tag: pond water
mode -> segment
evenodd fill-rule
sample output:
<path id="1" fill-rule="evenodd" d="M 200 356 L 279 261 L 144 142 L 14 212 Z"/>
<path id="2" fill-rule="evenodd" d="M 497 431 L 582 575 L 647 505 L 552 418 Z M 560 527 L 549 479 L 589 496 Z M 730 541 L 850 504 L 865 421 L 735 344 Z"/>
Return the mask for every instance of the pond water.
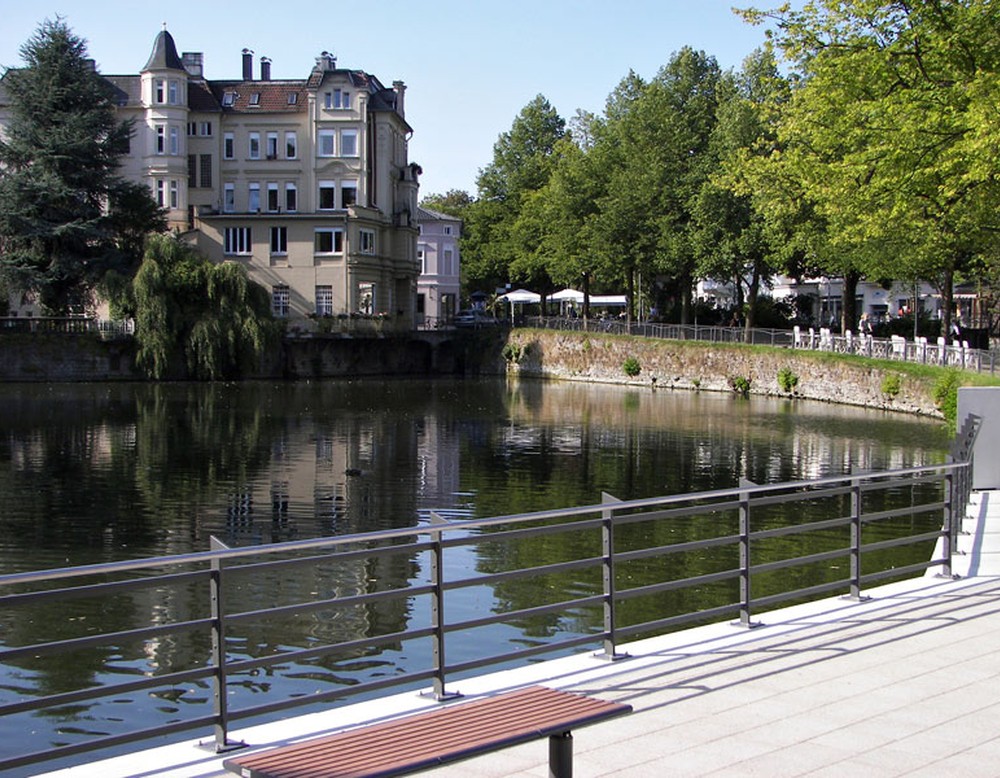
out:
<path id="1" fill-rule="evenodd" d="M 0 395 L 0 573 L 207 550 L 212 535 L 232 547 L 426 524 L 432 510 L 451 518 L 495 516 L 600 502 L 602 491 L 624 499 L 733 487 L 743 478 L 764 484 L 872 469 L 917 466 L 943 462 L 951 437 L 942 422 L 857 408 L 789 400 L 567 383 L 448 380 L 375 380 L 307 383 L 4 385 Z M 209 689 L 195 685 L 148 700 L 125 697 L 47 716 L 33 715 L 28 727 L 39 748 L 90 732 L 114 732 L 124 719 L 152 723 L 209 703 Z M 235 680 L 250 696 L 272 686 L 306 695 L 319 684 L 350 683 L 379 674 L 401 673 L 424 656 L 397 650 L 359 656 L 325 666 L 291 666 L 267 675 Z M 0 700 L 8 703 L 24 695 L 74 688 L 94 677 L 145 673 L 154 660 L 139 653 L 101 657 L 86 666 L 62 668 L 57 677 L 28 663 L 0 667 Z M 32 621 L 0 609 L 1 641 L 17 645 L 56 638 L 79 613 L 36 614 Z M 497 625 L 495 640 L 530 645 L 565 628 L 556 622 Z M 289 628 L 282 638 L 290 645 L 337 638 L 363 626 L 330 622 Z M 458 607 L 471 613 L 492 607 L 498 598 L 528 605 L 531 589 L 478 592 Z M 25 721 L 0 721 L 0 743 L 24 745 Z M 392 586 L 423 579 L 427 571 L 411 561 L 392 570 Z M 250 633 L 230 645 L 233 652 L 250 656 L 271 638 Z M 489 543 L 465 562 L 483 572 L 494 568 Z M 273 583 L 264 579 L 245 586 L 243 597 L 264 597 Z M 196 643 L 176 651 L 195 656 L 206 647 Z"/>

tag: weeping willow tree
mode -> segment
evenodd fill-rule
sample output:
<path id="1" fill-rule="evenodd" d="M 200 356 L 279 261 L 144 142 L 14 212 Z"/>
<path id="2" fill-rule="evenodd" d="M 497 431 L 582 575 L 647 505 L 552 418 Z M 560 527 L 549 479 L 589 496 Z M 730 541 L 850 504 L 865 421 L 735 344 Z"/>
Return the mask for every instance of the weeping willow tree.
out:
<path id="1" fill-rule="evenodd" d="M 250 281 L 244 268 L 231 262 L 214 265 L 194 249 L 174 237 L 159 234 L 150 239 L 141 265 L 132 283 L 136 325 L 137 365 L 151 378 L 185 377 L 206 380 L 237 378 L 253 370 L 276 330 L 270 312 L 270 303 L 266 290 Z"/>

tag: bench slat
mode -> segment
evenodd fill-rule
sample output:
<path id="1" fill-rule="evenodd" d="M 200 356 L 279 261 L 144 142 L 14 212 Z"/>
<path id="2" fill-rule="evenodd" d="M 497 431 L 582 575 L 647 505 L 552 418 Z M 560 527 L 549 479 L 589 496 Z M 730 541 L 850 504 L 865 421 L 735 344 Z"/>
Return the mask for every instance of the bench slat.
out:
<path id="1" fill-rule="evenodd" d="M 445 707 L 257 753 L 225 760 L 224 767 L 247 778 L 329 778 L 333 776 L 388 776 L 411 772 L 542 737 L 565 733 L 574 728 L 630 712 L 631 706 L 538 686 L 472 701 L 451 703 Z"/>

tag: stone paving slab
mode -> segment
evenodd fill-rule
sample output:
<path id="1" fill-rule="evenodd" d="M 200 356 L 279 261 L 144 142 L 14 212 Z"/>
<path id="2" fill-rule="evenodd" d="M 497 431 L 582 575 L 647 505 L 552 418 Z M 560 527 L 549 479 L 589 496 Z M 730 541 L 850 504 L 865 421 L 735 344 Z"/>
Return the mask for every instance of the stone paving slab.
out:
<path id="1" fill-rule="evenodd" d="M 583 654 L 457 682 L 454 689 L 469 696 L 540 683 L 632 704 L 634 714 L 580 730 L 574 735 L 576 778 L 604 776 L 956 776 L 1000 776 L 1000 492 L 976 493 L 953 566 L 957 579 L 928 576 L 864 592 L 872 598 L 861 602 L 835 598 L 760 614 L 761 627 L 752 630 L 716 623 L 627 645 L 628 659 L 611 663 Z M 205 778 L 225 775 L 220 758 L 183 743 L 48 774 L 55 777 Z M 236 732 L 233 736 L 261 748 L 278 745 L 348 725 L 434 706 L 433 702 L 413 694 L 403 694 Z M 544 778 L 547 774 L 547 743 L 539 741 L 423 773 L 441 778 Z"/>

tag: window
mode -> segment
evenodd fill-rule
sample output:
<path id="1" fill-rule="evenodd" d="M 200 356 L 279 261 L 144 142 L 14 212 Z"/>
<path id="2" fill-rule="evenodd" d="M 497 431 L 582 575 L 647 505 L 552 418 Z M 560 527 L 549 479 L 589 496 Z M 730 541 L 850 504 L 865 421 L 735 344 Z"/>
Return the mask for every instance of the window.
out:
<path id="1" fill-rule="evenodd" d="M 261 96 L 259 92 L 251 93 L 249 100 L 249 106 L 254 107 L 259 107 L 260 103 L 260 98 Z"/>
<path id="2" fill-rule="evenodd" d="M 279 195 L 278 184 L 270 181 L 267 185 L 267 198 L 266 207 L 268 211 L 275 212 L 279 210 Z"/>
<path id="3" fill-rule="evenodd" d="M 373 230 L 365 229 L 361 229 L 359 234 L 360 240 L 360 253 L 365 254 L 375 254 L 375 233 Z"/>
<path id="4" fill-rule="evenodd" d="M 249 183 L 248 196 L 248 212 L 259 212 L 260 208 L 260 184 L 255 182 Z"/>
<path id="5" fill-rule="evenodd" d="M 163 125 L 156 125 L 155 129 L 156 137 L 156 144 L 155 148 L 156 154 L 161 155 L 166 153 L 166 127 Z"/>
<path id="6" fill-rule="evenodd" d="M 187 122 L 187 135 L 192 136 L 196 135 L 197 129 L 197 122 Z"/>
<path id="7" fill-rule="evenodd" d="M 444 229 L 444 234 L 449 236 L 452 234 L 452 230 L 451 226 L 445 226 Z"/>
<path id="8" fill-rule="evenodd" d="M 316 313 L 319 316 L 333 316 L 333 293 L 332 286 L 328 285 L 320 285 L 315 287 Z"/>
<path id="9" fill-rule="evenodd" d="M 453 253 L 453 249 L 444 249 L 443 256 L 443 262 L 444 266 L 442 272 L 445 275 L 455 275 Z"/>
<path id="10" fill-rule="evenodd" d="M 358 312 L 370 315 L 374 313 L 375 287 L 375 283 L 366 282 L 358 283 Z"/>
<path id="11" fill-rule="evenodd" d="M 268 132 L 266 138 L 266 153 L 267 159 L 276 159 L 278 155 L 278 132 Z"/>
<path id="12" fill-rule="evenodd" d="M 341 207 L 346 208 L 357 203 L 357 181 L 344 181 L 341 185 Z"/>
<path id="13" fill-rule="evenodd" d="M 179 206 L 179 186 L 177 180 L 171 180 L 169 185 L 170 191 L 170 207 L 176 210 Z"/>
<path id="14" fill-rule="evenodd" d="M 193 188 L 197 187 L 197 155 L 189 154 L 188 157 L 188 184 L 189 188 Z"/>
<path id="15" fill-rule="evenodd" d="M 287 254 L 287 227 L 281 226 L 272 226 L 270 229 L 270 253 L 273 255 L 283 255 Z"/>
<path id="16" fill-rule="evenodd" d="M 315 254 L 339 254 L 343 253 L 343 230 L 339 229 L 332 229 L 323 228 L 315 230 Z"/>
<path id="17" fill-rule="evenodd" d="M 320 130 L 318 133 L 318 156 L 325 157 L 330 157 L 334 155 L 334 138 L 335 132 L 332 130 Z"/>
<path id="18" fill-rule="evenodd" d="M 251 227 L 226 227 L 224 233 L 224 253 L 227 255 L 250 255 L 252 251 Z"/>
<path id="19" fill-rule="evenodd" d="M 234 133 L 230 132 L 226 132 L 224 135 L 224 159 L 230 160 L 235 158 L 235 142 Z"/>
<path id="20" fill-rule="evenodd" d="M 287 96 L 287 105 L 297 105 L 297 93 L 293 92 L 289 92 Z"/>
<path id="21" fill-rule="evenodd" d="M 289 312 L 289 302 L 290 298 L 289 287 L 285 285 L 281 285 L 272 287 L 272 313 L 275 317 L 284 318 L 288 316 Z"/>
<path id="22" fill-rule="evenodd" d="M 156 202 L 159 207 L 165 207 L 165 182 L 159 178 L 156 182 Z"/>
<path id="23" fill-rule="evenodd" d="M 230 213 L 235 211 L 235 184 L 231 183 L 226 183 L 224 186 L 224 192 L 223 211 Z"/>
<path id="24" fill-rule="evenodd" d="M 290 131 L 285 133 L 285 157 L 288 159 L 293 159 L 297 158 L 297 137 L 296 132 Z"/>
<path id="25" fill-rule="evenodd" d="M 350 109 L 350 93 L 339 89 L 335 89 L 332 94 L 332 107 L 335 109 Z"/>
<path id="26" fill-rule="evenodd" d="M 180 153 L 179 128 L 175 126 L 171 126 L 169 130 L 170 154 L 175 156 Z"/>
<path id="27" fill-rule="evenodd" d="M 164 79 L 156 79 L 154 86 L 154 100 L 156 103 L 161 104 L 165 102 L 165 93 L 166 85 Z"/>
<path id="28" fill-rule="evenodd" d="M 225 107 L 231 107 L 234 103 L 237 96 L 235 92 L 228 92 L 228 91 L 223 94 L 222 105 Z"/>
<path id="29" fill-rule="evenodd" d="M 319 193 L 318 210 L 331 210 L 335 208 L 335 183 L 331 181 L 321 181 L 319 184 Z"/>
<path id="30" fill-rule="evenodd" d="M 285 202 L 285 209 L 289 212 L 297 212 L 297 189 L 295 183 L 287 183 L 285 193 L 286 197 Z"/>
<path id="31" fill-rule="evenodd" d="M 179 104 L 179 86 L 177 81 L 171 80 L 168 84 L 168 103 L 174 105 Z"/>
<path id="32" fill-rule="evenodd" d="M 328 110 L 333 108 L 333 92 L 325 92 L 324 95 L 324 108 Z"/>
<path id="33" fill-rule="evenodd" d="M 212 172 L 212 154 L 203 154 L 199 156 L 200 166 L 200 184 L 202 188 L 211 188 L 213 185 L 212 181 L 213 177 Z"/>
<path id="34" fill-rule="evenodd" d="M 249 134 L 248 153 L 249 159 L 255 160 L 260 158 L 261 147 L 260 146 L 260 132 L 250 132 Z"/>
<path id="35" fill-rule="evenodd" d="M 201 136 L 210 137 L 213 135 L 213 126 L 211 121 L 203 121 L 199 123 L 199 133 Z"/>
<path id="36" fill-rule="evenodd" d="M 345 130 L 341 132 L 341 156 L 348 157 L 353 157 L 358 156 L 357 130 Z"/>
<path id="37" fill-rule="evenodd" d="M 423 249 L 417 249 L 417 258 L 420 265 L 420 274 L 422 275 L 426 273 L 425 252 Z"/>

